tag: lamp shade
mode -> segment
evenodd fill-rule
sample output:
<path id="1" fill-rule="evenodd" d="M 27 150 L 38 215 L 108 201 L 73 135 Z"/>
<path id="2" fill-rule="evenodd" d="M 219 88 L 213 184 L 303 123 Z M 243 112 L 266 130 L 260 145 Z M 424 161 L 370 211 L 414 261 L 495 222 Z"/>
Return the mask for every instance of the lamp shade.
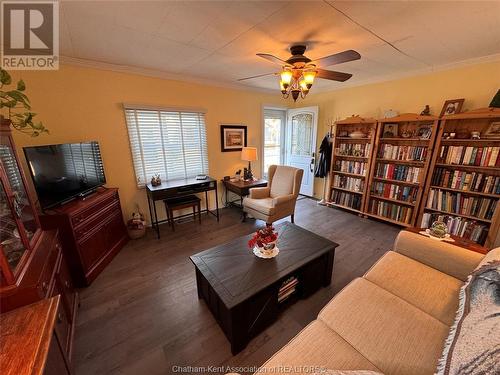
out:
<path id="1" fill-rule="evenodd" d="M 245 161 L 254 161 L 258 160 L 257 152 L 257 148 L 253 147 L 243 147 L 242 150 L 241 155 L 241 159 Z"/>

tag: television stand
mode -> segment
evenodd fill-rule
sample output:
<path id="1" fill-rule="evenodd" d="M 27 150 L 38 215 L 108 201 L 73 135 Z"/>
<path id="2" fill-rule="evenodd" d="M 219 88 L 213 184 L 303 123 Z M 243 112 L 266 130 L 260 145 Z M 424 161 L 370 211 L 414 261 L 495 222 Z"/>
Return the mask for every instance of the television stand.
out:
<path id="1" fill-rule="evenodd" d="M 79 200 L 83 201 L 87 199 L 95 193 L 96 193 L 98 188 L 94 188 L 96 189 L 93 189 L 83 192 L 78 195 Z"/>
<path id="2" fill-rule="evenodd" d="M 99 188 L 82 199 L 76 199 L 51 210 L 50 214 L 41 216 L 42 225 L 46 228 L 59 228 L 62 247 L 74 277 L 78 287 L 88 286 L 103 270 L 120 250 L 129 241 L 123 218 L 118 192 L 117 188 Z"/>

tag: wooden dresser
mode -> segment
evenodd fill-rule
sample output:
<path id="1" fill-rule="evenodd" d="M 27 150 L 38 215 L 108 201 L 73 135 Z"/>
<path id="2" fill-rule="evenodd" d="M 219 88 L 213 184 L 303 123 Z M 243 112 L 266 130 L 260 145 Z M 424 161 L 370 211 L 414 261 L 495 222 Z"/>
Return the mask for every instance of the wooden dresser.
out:
<path id="1" fill-rule="evenodd" d="M 100 188 L 98 191 L 86 198 L 73 201 L 51 210 L 49 214 L 41 217 L 43 226 L 49 228 L 59 228 L 61 240 L 66 258 L 75 282 L 80 287 L 90 285 L 105 267 L 128 241 L 128 237 L 123 219 L 118 192 L 117 188 Z"/>
<path id="2" fill-rule="evenodd" d="M 64 308 L 62 306 L 59 295 L 52 298 L 43 300 L 0 315 L 0 361 L 0 373 L 4 375 L 68 375 L 72 373 L 70 364 L 65 351 L 65 336 L 58 327 L 62 318 Z"/>

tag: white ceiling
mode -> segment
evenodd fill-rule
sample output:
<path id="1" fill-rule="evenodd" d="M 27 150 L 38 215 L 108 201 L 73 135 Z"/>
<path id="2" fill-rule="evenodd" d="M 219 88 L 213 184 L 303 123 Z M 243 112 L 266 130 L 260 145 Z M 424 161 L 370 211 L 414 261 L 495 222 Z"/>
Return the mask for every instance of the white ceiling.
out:
<path id="1" fill-rule="evenodd" d="M 237 84 L 252 88 L 277 89 L 277 78 L 271 76 L 238 83 L 237 78 L 279 71 L 279 67 L 256 56 L 257 52 L 270 53 L 285 59 L 289 57 L 288 47 L 293 43 L 304 42 L 309 46 L 305 54 L 314 59 L 349 49 L 357 50 L 363 56 L 360 60 L 329 67 L 329 69 L 352 73 L 354 77 L 345 83 L 317 80 L 315 84 L 316 90 L 329 90 L 395 76 L 409 74 L 500 53 L 500 1 L 483 2 L 479 1 L 383 1 L 102 1 L 62 1 L 61 6 L 61 55 L 72 58 L 119 65 L 173 74 L 178 79 L 196 79 L 227 84 Z"/>

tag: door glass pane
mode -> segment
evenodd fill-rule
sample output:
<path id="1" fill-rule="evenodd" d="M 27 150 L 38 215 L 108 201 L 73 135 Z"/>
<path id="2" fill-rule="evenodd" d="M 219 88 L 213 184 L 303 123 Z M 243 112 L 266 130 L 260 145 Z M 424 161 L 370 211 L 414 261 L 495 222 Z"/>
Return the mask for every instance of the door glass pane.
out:
<path id="1" fill-rule="evenodd" d="M 264 122 L 265 127 L 264 142 L 264 171 L 266 174 L 270 165 L 277 165 L 281 164 L 281 140 L 282 136 L 281 132 L 282 124 L 282 119 L 274 117 L 266 117 Z"/>
<path id="2" fill-rule="evenodd" d="M 20 238 L 15 219 L 9 206 L 5 190 L 3 184 L 0 183 L 0 246 L 12 271 L 13 271 L 19 262 L 23 254 L 26 250 Z"/>
<path id="3" fill-rule="evenodd" d="M 5 171 L 13 195 L 12 204 L 13 204 L 16 216 L 23 222 L 26 233 L 28 239 L 31 239 L 37 229 L 37 224 L 35 220 L 35 215 L 29 202 L 27 192 L 22 180 L 19 169 L 14 154 L 13 150 L 7 137 L 3 137 L 0 141 L 0 161 Z"/>
<path id="4" fill-rule="evenodd" d="M 313 126 L 313 115 L 309 113 L 300 113 L 302 114 L 293 115 L 291 121 L 292 126 L 291 141 L 291 154 L 295 156 L 312 156 L 312 152 Z"/>

